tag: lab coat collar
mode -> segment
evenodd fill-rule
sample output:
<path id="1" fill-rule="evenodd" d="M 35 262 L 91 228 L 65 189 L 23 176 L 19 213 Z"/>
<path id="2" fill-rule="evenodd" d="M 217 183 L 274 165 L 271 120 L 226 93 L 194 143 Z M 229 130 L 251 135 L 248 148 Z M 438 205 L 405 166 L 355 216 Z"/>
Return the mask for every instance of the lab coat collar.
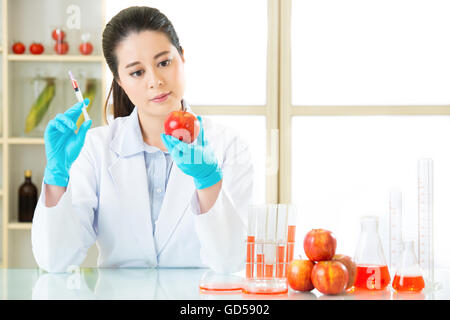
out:
<path id="1" fill-rule="evenodd" d="M 123 126 L 119 130 L 117 134 L 113 139 L 111 143 L 111 149 L 118 154 L 123 157 L 130 156 L 140 152 L 144 151 L 144 143 L 142 133 L 139 122 L 137 107 L 134 107 L 133 111 L 127 118 Z M 181 102 L 184 109 L 189 112 L 195 114 L 192 110 L 188 102 L 183 98 Z"/>

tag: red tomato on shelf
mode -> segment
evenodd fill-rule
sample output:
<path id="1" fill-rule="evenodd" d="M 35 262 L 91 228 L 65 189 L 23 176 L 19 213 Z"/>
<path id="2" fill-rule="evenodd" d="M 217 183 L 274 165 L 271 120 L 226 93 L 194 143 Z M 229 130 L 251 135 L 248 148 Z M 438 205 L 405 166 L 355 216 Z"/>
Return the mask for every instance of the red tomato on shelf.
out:
<path id="1" fill-rule="evenodd" d="M 32 54 L 42 54 L 44 51 L 44 46 L 40 43 L 35 43 L 35 42 L 30 45 L 29 50 Z"/>
<path id="2" fill-rule="evenodd" d="M 52 38 L 57 41 L 63 41 L 65 37 L 65 32 L 61 29 L 57 28 L 52 31 Z"/>
<path id="3" fill-rule="evenodd" d="M 67 42 L 57 42 L 54 47 L 54 51 L 58 54 L 62 55 L 67 53 L 69 49 L 69 46 Z"/>
<path id="4" fill-rule="evenodd" d="M 192 143 L 197 137 L 199 133 L 200 129 L 200 124 L 197 118 L 192 114 L 186 111 L 172 111 L 168 116 L 164 124 L 165 134 L 170 135 L 186 143 Z"/>
<path id="5" fill-rule="evenodd" d="M 12 49 L 13 53 L 18 54 L 22 54 L 26 51 L 24 50 L 26 49 L 24 44 L 20 42 L 17 42 L 13 44 Z"/>
<path id="6" fill-rule="evenodd" d="M 85 43 L 81 43 L 79 47 L 79 51 L 84 55 L 88 55 L 92 53 L 93 49 L 93 45 L 89 42 L 83 42 Z"/>

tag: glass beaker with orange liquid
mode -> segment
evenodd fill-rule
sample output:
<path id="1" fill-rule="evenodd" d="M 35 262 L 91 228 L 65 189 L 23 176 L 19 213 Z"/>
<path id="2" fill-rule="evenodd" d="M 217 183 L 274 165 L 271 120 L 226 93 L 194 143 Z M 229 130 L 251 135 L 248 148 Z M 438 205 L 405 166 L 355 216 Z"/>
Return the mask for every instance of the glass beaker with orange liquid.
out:
<path id="1" fill-rule="evenodd" d="M 356 289 L 379 290 L 385 289 L 389 285 L 391 280 L 382 245 L 378 232 L 378 217 L 374 216 L 365 216 L 361 218 L 361 230 L 355 255 L 356 273 L 354 286 Z"/>
<path id="2" fill-rule="evenodd" d="M 392 285 L 393 289 L 399 292 L 419 292 L 423 290 L 425 286 L 424 278 L 423 277 L 417 260 L 414 251 L 414 241 L 408 240 L 403 242 L 404 246 L 401 261 L 400 267 L 397 271 L 394 277 Z"/>

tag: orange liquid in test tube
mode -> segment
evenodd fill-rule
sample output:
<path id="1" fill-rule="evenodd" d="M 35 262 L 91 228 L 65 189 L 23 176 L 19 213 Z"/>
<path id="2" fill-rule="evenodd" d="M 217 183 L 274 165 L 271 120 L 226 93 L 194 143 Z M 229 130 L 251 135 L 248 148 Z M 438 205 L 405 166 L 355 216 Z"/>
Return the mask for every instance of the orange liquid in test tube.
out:
<path id="1" fill-rule="evenodd" d="M 291 262 L 293 259 L 294 250 L 295 242 L 295 238 L 296 226 L 294 225 L 289 225 L 288 228 L 287 248 L 287 263 Z"/>
<path id="2" fill-rule="evenodd" d="M 288 214 L 288 204 L 278 204 L 277 212 L 278 210 L 277 219 L 277 237 L 276 257 L 277 263 L 276 274 L 276 278 L 284 278 L 286 275 L 286 250 L 287 234 L 287 230 L 288 220 L 287 222 Z"/>
<path id="3" fill-rule="evenodd" d="M 285 252 L 286 254 L 285 246 L 283 245 L 279 245 L 277 248 L 277 263 L 276 276 L 277 278 L 281 278 L 285 277 Z"/>
<path id="4" fill-rule="evenodd" d="M 257 278 L 261 278 L 265 275 L 264 274 L 263 270 L 264 271 L 263 267 L 264 263 L 264 254 L 257 254 L 257 274 Z"/>
<path id="5" fill-rule="evenodd" d="M 254 263 L 255 243 L 255 237 L 253 236 L 248 236 L 247 239 L 247 248 L 246 267 L 246 277 L 248 278 L 252 278 L 253 276 Z"/>

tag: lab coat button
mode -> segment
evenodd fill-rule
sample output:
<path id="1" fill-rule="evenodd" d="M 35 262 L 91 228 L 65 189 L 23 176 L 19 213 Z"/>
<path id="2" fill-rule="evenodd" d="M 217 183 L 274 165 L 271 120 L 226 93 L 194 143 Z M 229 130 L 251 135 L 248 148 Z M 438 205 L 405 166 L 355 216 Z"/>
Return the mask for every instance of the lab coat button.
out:
<path id="1" fill-rule="evenodd" d="M 157 193 L 161 193 L 162 189 L 161 191 L 161 188 L 158 188 L 156 189 Z"/>

